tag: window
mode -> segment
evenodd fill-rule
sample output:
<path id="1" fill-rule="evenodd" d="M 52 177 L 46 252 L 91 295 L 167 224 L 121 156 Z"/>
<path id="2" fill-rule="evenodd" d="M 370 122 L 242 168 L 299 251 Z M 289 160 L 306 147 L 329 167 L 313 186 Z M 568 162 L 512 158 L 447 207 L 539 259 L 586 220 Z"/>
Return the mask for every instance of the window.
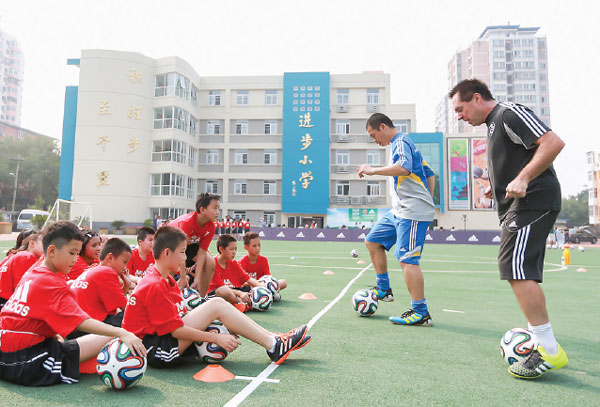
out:
<path id="1" fill-rule="evenodd" d="M 277 103 L 277 90 L 266 90 L 265 93 L 265 105 L 276 105 Z"/>
<path id="2" fill-rule="evenodd" d="M 276 182 L 274 181 L 264 181 L 263 188 L 263 194 L 266 195 L 276 195 Z"/>
<path id="3" fill-rule="evenodd" d="M 543 81 L 547 80 L 547 75 L 545 74 L 540 74 L 540 80 L 545 80 Z"/>
<path id="4" fill-rule="evenodd" d="M 546 69 L 546 64 L 544 63 L 540 63 L 539 66 L 540 69 Z"/>
<path id="5" fill-rule="evenodd" d="M 191 88 L 190 97 L 192 105 L 196 107 L 198 106 L 198 89 L 193 85 L 191 85 Z"/>
<path id="6" fill-rule="evenodd" d="M 247 181 L 245 180 L 235 180 L 234 183 L 234 194 L 239 195 L 246 195 L 247 193 Z"/>
<path id="7" fill-rule="evenodd" d="M 503 51 L 493 51 L 493 57 L 496 58 L 504 59 L 505 57 L 505 52 Z M 515 51 L 515 55 L 516 53 L 518 51 Z"/>
<path id="8" fill-rule="evenodd" d="M 206 183 L 205 192 L 213 194 L 217 194 L 218 192 L 218 181 L 214 180 L 207 180 Z"/>
<path id="9" fill-rule="evenodd" d="M 367 151 L 367 164 L 372 165 L 379 165 L 380 163 L 380 152 L 378 151 Z"/>
<path id="10" fill-rule="evenodd" d="M 235 134 L 242 135 L 248 134 L 248 122 L 246 121 L 236 121 Z"/>
<path id="11" fill-rule="evenodd" d="M 207 150 L 206 153 L 206 163 L 209 164 L 219 164 L 219 158 L 220 154 L 219 150 Z"/>
<path id="12" fill-rule="evenodd" d="M 247 151 L 243 151 L 239 150 L 235 152 L 235 159 L 234 161 L 236 165 L 240 165 L 247 164 L 248 162 L 248 153 Z"/>
<path id="13" fill-rule="evenodd" d="M 243 218 L 247 219 L 246 216 L 246 211 L 233 210 L 233 218 L 239 219 Z"/>
<path id="14" fill-rule="evenodd" d="M 166 74 L 156 75 L 155 80 L 155 97 L 176 95 L 183 99 L 188 100 L 189 97 L 190 83 L 189 79 L 182 75 L 173 72 Z"/>
<path id="15" fill-rule="evenodd" d="M 266 150 L 264 153 L 264 164 L 268 164 L 272 165 L 273 164 L 277 164 L 277 152 L 274 150 Z"/>
<path id="16" fill-rule="evenodd" d="M 493 68 L 496 69 L 505 69 L 506 67 L 506 66 L 505 62 L 494 62 L 493 64 Z M 516 64 L 515 65 L 516 67 Z"/>
<path id="17" fill-rule="evenodd" d="M 513 41 L 513 45 L 516 46 L 520 46 L 520 39 L 514 39 Z"/>
<path id="18" fill-rule="evenodd" d="M 198 125 L 198 121 L 194 116 L 190 115 L 189 129 L 189 133 L 192 137 L 196 137 L 198 133 L 198 129 L 197 131 Z"/>
<path id="19" fill-rule="evenodd" d="M 187 147 L 186 143 L 176 140 L 153 140 L 152 159 L 153 162 L 166 162 L 170 161 L 185 164 L 186 153 Z"/>
<path id="20" fill-rule="evenodd" d="M 196 180 L 190 177 L 188 177 L 187 182 L 186 197 L 189 199 L 193 199 L 195 198 Z"/>
<path id="21" fill-rule="evenodd" d="M 401 132 L 405 134 L 408 134 L 410 130 L 410 120 L 395 120 L 397 121 L 393 121 L 394 127 Z"/>
<path id="22" fill-rule="evenodd" d="M 349 103 L 349 89 L 337 89 L 337 104 L 340 105 L 348 105 Z"/>
<path id="23" fill-rule="evenodd" d="M 339 165 L 349 165 L 349 161 L 350 155 L 348 151 L 340 151 L 336 152 L 336 164 Z"/>
<path id="24" fill-rule="evenodd" d="M 207 123 L 207 133 L 210 135 L 216 135 L 220 134 L 220 121 L 216 121 L 210 120 Z"/>
<path id="25" fill-rule="evenodd" d="M 151 190 L 150 195 L 177 196 L 184 197 L 184 192 L 185 176 L 179 174 L 167 173 L 161 174 L 152 174 L 151 179 Z"/>
<path id="26" fill-rule="evenodd" d="M 193 209 L 181 208 L 150 208 L 150 218 L 153 218 L 155 214 L 161 219 L 166 220 L 170 218 L 174 219 L 182 215 L 191 211 Z"/>
<path id="27" fill-rule="evenodd" d="M 495 72 L 497 73 L 493 73 L 493 78 L 496 80 L 501 80 L 506 79 L 506 73 L 504 72 Z"/>
<path id="28" fill-rule="evenodd" d="M 379 89 L 378 89 L 372 88 L 374 89 L 367 89 L 367 104 L 379 104 Z"/>
<path id="29" fill-rule="evenodd" d="M 337 120 L 336 123 L 336 133 L 339 134 L 349 134 L 350 132 L 350 125 L 349 121 L 345 121 Z"/>
<path id="30" fill-rule="evenodd" d="M 187 131 L 189 113 L 181 108 L 173 106 L 157 108 L 154 109 L 154 129 L 175 128 L 183 131 Z"/>
<path id="31" fill-rule="evenodd" d="M 188 90 L 190 87 L 189 83 L 189 79 L 185 78 L 184 76 L 177 74 L 176 75 L 176 79 L 175 94 L 180 97 L 187 100 L 188 98 Z"/>
<path id="32" fill-rule="evenodd" d="M 494 92 L 506 92 L 507 87 L 506 84 L 499 83 L 494 85 Z"/>
<path id="33" fill-rule="evenodd" d="M 221 104 L 221 91 L 219 90 L 212 90 L 210 91 L 209 92 L 209 103 L 208 101 L 209 106 L 220 106 Z"/>
<path id="34" fill-rule="evenodd" d="M 277 134 L 277 121 L 265 121 L 264 128 L 265 126 L 265 131 L 264 129 L 265 134 L 271 135 L 272 134 Z"/>
<path id="35" fill-rule="evenodd" d="M 367 184 L 367 195 L 370 196 L 379 196 L 380 194 L 380 187 L 378 182 L 376 181 L 368 181 Z"/>
<path id="36" fill-rule="evenodd" d="M 195 168 L 196 166 L 196 154 L 197 150 L 194 148 L 190 146 L 188 146 L 188 166 Z"/>
<path id="37" fill-rule="evenodd" d="M 247 90 L 238 90 L 237 93 L 236 101 L 237 105 L 248 105 L 248 99 L 249 91 Z"/>
<path id="38" fill-rule="evenodd" d="M 337 181 L 336 184 L 336 191 L 338 196 L 348 196 L 349 194 L 349 181 Z"/>
<path id="39" fill-rule="evenodd" d="M 276 215 L 275 212 L 265 212 L 267 211 L 263 212 L 263 216 L 264 220 L 267 225 L 274 224 L 275 224 L 276 219 Z"/>
<path id="40" fill-rule="evenodd" d="M 504 40 L 503 40 L 495 39 L 497 40 L 493 40 L 493 47 L 504 47 Z"/>

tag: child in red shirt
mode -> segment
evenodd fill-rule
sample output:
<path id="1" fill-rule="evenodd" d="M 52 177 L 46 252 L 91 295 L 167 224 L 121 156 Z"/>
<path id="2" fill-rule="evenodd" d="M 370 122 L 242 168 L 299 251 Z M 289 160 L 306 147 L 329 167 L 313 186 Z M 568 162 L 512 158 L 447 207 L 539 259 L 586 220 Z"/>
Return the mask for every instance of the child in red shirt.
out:
<path id="1" fill-rule="evenodd" d="M 0 313 L 0 330 L 1 334 L 0 349 L 0 379 L 27 386 L 42 386 L 60 383 L 74 383 L 79 381 L 79 363 L 96 357 L 101 349 L 113 337 L 117 336 L 135 353 L 145 357 L 146 351 L 141 341 L 134 335 L 120 328 L 113 327 L 93 319 L 79 307 L 63 276 L 67 274 L 75 262 L 81 249 L 83 238 L 79 229 L 74 224 L 64 221 L 57 221 L 46 228 L 43 234 L 44 261 L 43 265 L 35 267 L 23 276 L 15 291 Z M 75 340 L 63 341 L 61 337 L 65 336 L 74 329 L 95 334 L 84 336 Z"/>
<path id="2" fill-rule="evenodd" d="M 123 327 L 138 335 L 149 350 L 147 359 L 150 366 L 159 367 L 167 367 L 179 364 L 198 356 L 192 343 L 202 341 L 213 342 L 232 353 L 240 343 L 235 336 L 241 335 L 264 347 L 273 363 L 280 364 L 287 358 L 290 352 L 307 344 L 312 338 L 307 334 L 308 328 L 304 325 L 285 334 L 274 334 L 263 328 L 220 298 L 214 298 L 207 301 L 182 317 L 178 311 L 178 303 L 181 297 L 174 298 L 174 291 L 177 287 L 172 275 L 178 272 L 185 261 L 187 237 L 182 231 L 165 225 L 156 232 L 153 249 L 156 265 L 150 268 L 130 297 L 124 314 Z M 204 331 L 213 320 L 221 320 L 232 334 L 219 334 Z"/>
<path id="3" fill-rule="evenodd" d="M 0 308 L 10 298 L 22 277 L 38 260 L 43 255 L 43 248 L 41 240 L 41 234 L 34 233 L 23 240 L 22 250 L 18 251 L 10 257 L 4 265 L 0 265 Z"/>
<path id="4" fill-rule="evenodd" d="M 138 248 L 133 249 L 131 252 L 131 257 L 127 265 L 128 273 L 141 279 L 145 275 L 145 271 L 154 263 L 154 258 L 152 252 L 152 247 L 155 231 L 152 227 L 143 227 L 138 230 L 137 236 Z"/>
<path id="5" fill-rule="evenodd" d="M 79 305 L 90 317 L 113 326 L 122 326 L 123 311 L 127 302 L 126 294 L 134 284 L 126 268 L 128 262 L 130 258 L 131 248 L 127 243 L 118 238 L 113 238 L 106 241 L 100 256 L 101 264 L 84 271 L 71 285 L 71 289 Z M 81 336 L 76 331 L 69 339 Z"/>
<path id="6" fill-rule="evenodd" d="M 101 238 L 96 231 L 89 229 L 84 229 L 82 232 L 84 239 L 81 251 L 75 263 L 66 277 L 69 280 L 74 280 L 82 273 L 89 268 L 98 264 L 99 264 L 99 257 L 101 249 Z"/>
<path id="7" fill-rule="evenodd" d="M 261 245 L 259 234 L 255 232 L 249 232 L 244 237 L 244 247 L 248 253 L 238 261 L 240 265 L 245 271 L 249 275 L 257 280 L 258 280 L 265 275 L 271 275 L 268 260 L 266 257 L 260 255 Z M 287 287 L 287 281 L 283 279 L 277 279 L 281 291 Z"/>

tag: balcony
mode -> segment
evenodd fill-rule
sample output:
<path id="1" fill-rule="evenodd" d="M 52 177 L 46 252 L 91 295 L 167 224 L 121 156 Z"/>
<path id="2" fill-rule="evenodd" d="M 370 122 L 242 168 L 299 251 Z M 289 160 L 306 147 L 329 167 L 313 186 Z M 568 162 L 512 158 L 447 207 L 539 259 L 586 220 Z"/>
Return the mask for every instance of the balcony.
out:
<path id="1" fill-rule="evenodd" d="M 363 203 L 363 197 L 361 196 L 351 196 L 350 199 L 350 204 L 353 205 L 362 205 Z"/>
<path id="2" fill-rule="evenodd" d="M 349 106 L 347 105 L 337 105 L 336 108 L 336 112 L 341 113 L 348 113 L 349 111 Z"/>
<path id="3" fill-rule="evenodd" d="M 338 143 L 348 143 L 349 141 L 349 135 L 347 134 L 338 134 L 336 138 Z"/>
<path id="4" fill-rule="evenodd" d="M 370 113 L 375 113 L 379 112 L 379 105 L 375 104 L 371 104 L 367 105 L 367 111 Z"/>
<path id="5" fill-rule="evenodd" d="M 349 167 L 345 165 L 337 165 L 336 168 L 336 173 L 341 174 L 348 174 L 349 172 Z"/>

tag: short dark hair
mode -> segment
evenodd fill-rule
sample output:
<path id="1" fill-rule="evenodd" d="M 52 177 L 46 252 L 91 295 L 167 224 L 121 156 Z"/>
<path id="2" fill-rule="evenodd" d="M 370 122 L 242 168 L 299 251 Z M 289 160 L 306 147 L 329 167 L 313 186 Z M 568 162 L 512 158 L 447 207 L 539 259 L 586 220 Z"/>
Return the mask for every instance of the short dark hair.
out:
<path id="1" fill-rule="evenodd" d="M 256 232 L 250 232 L 246 234 L 245 234 L 243 239 L 245 247 L 249 245 L 251 240 L 256 238 L 260 238 L 259 234 Z"/>
<path id="2" fill-rule="evenodd" d="M 449 98 L 453 98 L 455 94 L 459 94 L 460 100 L 464 102 L 470 102 L 472 99 L 474 94 L 476 93 L 480 94 L 483 100 L 489 101 L 494 99 L 487 85 L 483 82 L 477 79 L 467 79 L 460 82 L 452 88 L 448 94 Z"/>
<path id="3" fill-rule="evenodd" d="M 219 249 L 221 248 L 225 248 L 232 242 L 237 242 L 236 238 L 229 234 L 224 234 L 218 237 L 216 244 L 217 251 L 219 254 L 221 253 Z"/>
<path id="4" fill-rule="evenodd" d="M 220 202 L 221 198 L 219 195 L 213 194 L 207 192 L 205 193 L 201 193 L 197 198 L 195 207 L 197 212 L 199 212 L 201 207 L 202 208 L 207 208 L 210 204 L 212 200 L 216 200 Z"/>
<path id="5" fill-rule="evenodd" d="M 46 226 L 42 232 L 43 238 L 42 242 L 45 256 L 47 254 L 47 250 L 50 245 L 53 245 L 59 249 L 70 242 L 71 240 L 84 241 L 84 237 L 79 228 L 74 224 L 68 221 L 57 221 Z"/>
<path id="6" fill-rule="evenodd" d="M 131 248 L 126 242 L 119 238 L 112 238 L 107 240 L 107 241 L 104 245 L 100 254 L 100 261 L 104 260 L 106 256 L 110 253 L 112 253 L 114 257 L 120 256 L 123 252 L 127 252 L 131 253 Z"/>
<path id="7" fill-rule="evenodd" d="M 143 241 L 147 238 L 148 235 L 153 235 L 157 232 L 151 227 L 150 227 L 144 226 L 146 227 L 142 227 L 138 230 L 137 237 L 137 241 L 139 242 L 140 240 Z"/>
<path id="8" fill-rule="evenodd" d="M 174 227 L 168 226 L 163 226 L 156 232 L 153 247 L 153 254 L 155 259 L 159 259 L 163 251 L 167 248 L 173 251 L 183 242 L 187 242 L 187 237 L 185 233 L 179 229 Z"/>
<path id="9" fill-rule="evenodd" d="M 381 124 L 385 124 L 387 127 L 391 128 L 395 128 L 395 127 L 392 121 L 387 115 L 380 113 L 375 113 L 371 115 L 367 121 L 365 128 L 371 127 L 371 129 L 373 129 L 378 130 Z"/>

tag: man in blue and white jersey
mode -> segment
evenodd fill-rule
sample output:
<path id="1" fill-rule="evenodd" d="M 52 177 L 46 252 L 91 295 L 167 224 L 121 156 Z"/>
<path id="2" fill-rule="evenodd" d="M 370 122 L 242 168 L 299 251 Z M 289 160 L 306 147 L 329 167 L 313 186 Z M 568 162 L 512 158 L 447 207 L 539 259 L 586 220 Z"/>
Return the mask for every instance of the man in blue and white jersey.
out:
<path id="1" fill-rule="evenodd" d="M 357 170 L 359 177 L 378 175 L 391 176 L 390 191 L 392 202 L 392 209 L 375 226 L 366 237 L 365 242 L 377 275 L 376 285 L 372 290 L 379 300 L 387 302 L 394 301 L 388 274 L 386 252 L 396 245 L 394 253 L 402 268 L 405 282 L 412 300 L 410 308 L 399 317 L 390 317 L 391 322 L 401 325 L 432 326 L 432 321 L 424 294 L 424 278 L 419 264 L 424 245 L 427 230 L 434 216 L 433 196 L 435 176 L 410 138 L 396 129 L 388 116 L 376 112 L 367 120 L 366 129 L 370 137 L 381 146 L 391 145 L 392 152 L 389 164 L 385 167 L 373 168 L 366 164 L 360 165 Z"/>

